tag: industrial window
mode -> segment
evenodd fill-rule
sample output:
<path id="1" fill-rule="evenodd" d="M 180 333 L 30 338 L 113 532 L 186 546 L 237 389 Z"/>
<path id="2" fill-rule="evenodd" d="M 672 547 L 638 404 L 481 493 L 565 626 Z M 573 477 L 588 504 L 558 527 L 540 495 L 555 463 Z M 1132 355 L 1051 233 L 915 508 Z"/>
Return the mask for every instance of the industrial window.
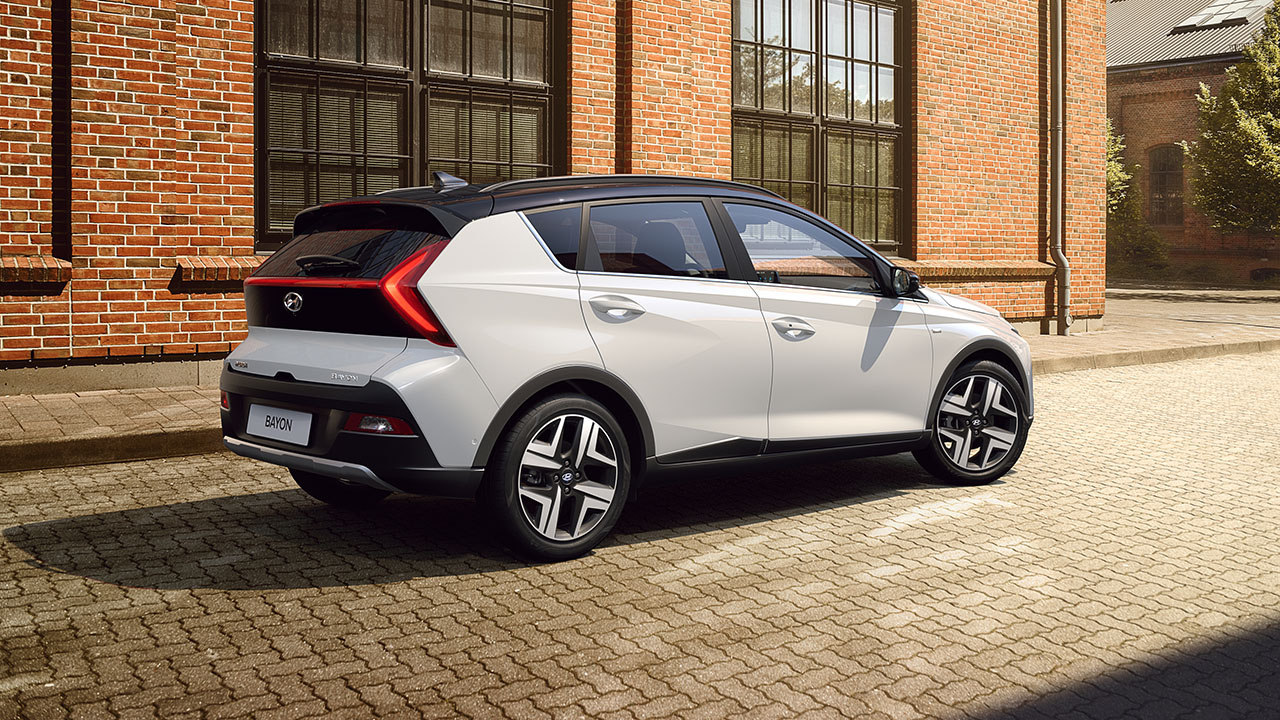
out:
<path id="1" fill-rule="evenodd" d="M 1180 146 L 1168 145 L 1154 148 L 1149 152 L 1150 208 L 1150 223 L 1157 225 L 1181 225 L 1183 221 L 1183 150 Z"/>
<path id="2" fill-rule="evenodd" d="M 899 102 L 903 80 L 902 56 L 903 16 L 898 2 L 864 2 L 852 0 L 735 0 L 733 24 L 733 174 L 735 179 L 762 185 L 803 206 L 821 212 L 863 240 L 894 254 L 901 239 L 903 209 L 900 171 L 904 117 Z"/>
<path id="3" fill-rule="evenodd" d="M 1265 9 L 1273 4 L 1273 0 L 1216 0 L 1172 29 L 1171 34 L 1186 32 L 1218 26 L 1223 26 L 1247 24 L 1254 15 L 1260 15 Z"/>
<path id="4" fill-rule="evenodd" d="M 290 237 L 293 215 L 314 204 L 409 185 L 427 184 L 430 171 L 441 170 L 477 183 L 553 174 L 562 167 L 555 128 L 564 118 L 555 99 L 563 86 L 552 49 L 556 23 L 565 23 L 564 0 L 259 0 L 257 69 L 258 75 L 257 169 L 259 189 L 257 249 L 273 250 Z"/>

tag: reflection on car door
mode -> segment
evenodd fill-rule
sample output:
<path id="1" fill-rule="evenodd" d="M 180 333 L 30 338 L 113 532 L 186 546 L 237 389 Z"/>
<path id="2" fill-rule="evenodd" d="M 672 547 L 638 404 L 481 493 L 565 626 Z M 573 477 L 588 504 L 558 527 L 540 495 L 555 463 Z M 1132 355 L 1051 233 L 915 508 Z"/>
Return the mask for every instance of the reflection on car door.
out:
<path id="1" fill-rule="evenodd" d="M 695 200 L 599 204 L 589 207 L 590 230 L 584 269 L 580 276 L 583 313 L 606 368 L 626 380 L 643 401 L 653 425 L 655 449 L 660 460 L 705 459 L 757 452 L 766 434 L 771 371 L 770 348 L 757 296 L 745 282 L 730 281 L 704 203 Z"/>
<path id="2" fill-rule="evenodd" d="M 759 296 L 773 351 L 773 375 L 769 414 L 770 446 L 779 450 L 803 446 L 785 441 L 913 433 L 925 429 L 932 361 L 931 338 L 922 310 L 914 300 L 886 297 L 878 291 L 871 259 L 856 245 L 799 216 L 761 205 L 725 203 L 724 207 L 741 237 L 761 282 L 751 284 Z"/>

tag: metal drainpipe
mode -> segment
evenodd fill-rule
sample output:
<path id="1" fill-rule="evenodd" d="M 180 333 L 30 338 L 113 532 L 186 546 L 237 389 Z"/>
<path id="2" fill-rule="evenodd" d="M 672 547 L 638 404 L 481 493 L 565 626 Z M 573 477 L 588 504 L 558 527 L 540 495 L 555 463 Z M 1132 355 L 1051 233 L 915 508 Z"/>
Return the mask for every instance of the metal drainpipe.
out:
<path id="1" fill-rule="evenodd" d="M 1050 37 L 1051 108 L 1050 153 L 1050 253 L 1056 266 L 1058 335 L 1068 335 L 1072 320 L 1070 312 L 1071 267 L 1063 250 L 1065 203 L 1066 108 L 1065 97 L 1067 79 L 1065 58 L 1066 38 L 1065 0 L 1051 0 Z"/>

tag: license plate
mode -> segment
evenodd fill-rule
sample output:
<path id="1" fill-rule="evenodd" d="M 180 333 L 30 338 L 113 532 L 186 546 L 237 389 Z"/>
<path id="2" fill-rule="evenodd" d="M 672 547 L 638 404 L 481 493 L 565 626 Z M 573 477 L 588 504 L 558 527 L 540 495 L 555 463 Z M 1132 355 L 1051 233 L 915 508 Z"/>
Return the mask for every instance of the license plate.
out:
<path id="1" fill-rule="evenodd" d="M 308 413 L 253 404 L 249 410 L 246 433 L 252 435 L 304 446 L 308 444 L 312 416 Z"/>

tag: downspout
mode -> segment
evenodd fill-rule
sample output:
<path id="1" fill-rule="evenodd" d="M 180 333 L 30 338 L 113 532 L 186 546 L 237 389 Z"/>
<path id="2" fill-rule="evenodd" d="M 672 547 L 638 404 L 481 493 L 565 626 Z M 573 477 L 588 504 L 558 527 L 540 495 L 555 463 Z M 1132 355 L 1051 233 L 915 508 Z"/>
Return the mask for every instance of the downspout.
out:
<path id="1" fill-rule="evenodd" d="M 1065 61 L 1066 33 L 1065 0 L 1051 0 L 1050 35 L 1050 79 L 1051 87 L 1050 110 L 1051 117 L 1050 136 L 1050 215 L 1049 248 L 1056 270 L 1058 335 L 1068 335 L 1071 323 L 1070 308 L 1071 271 L 1069 262 L 1063 250 L 1065 205 L 1066 105 L 1065 99 L 1067 78 Z"/>

